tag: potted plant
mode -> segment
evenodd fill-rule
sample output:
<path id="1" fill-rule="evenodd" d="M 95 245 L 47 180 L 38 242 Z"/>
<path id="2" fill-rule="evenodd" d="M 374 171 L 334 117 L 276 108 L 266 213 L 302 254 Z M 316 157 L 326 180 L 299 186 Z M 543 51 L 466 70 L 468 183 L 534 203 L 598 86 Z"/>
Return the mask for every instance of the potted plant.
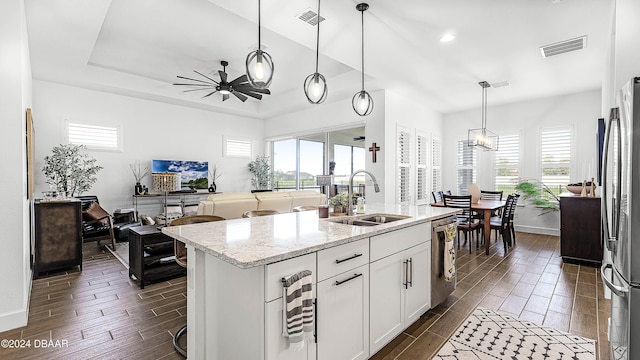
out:
<path id="1" fill-rule="evenodd" d="M 69 144 L 65 145 L 62 144 L 52 149 L 52 155 L 45 156 L 43 171 L 48 184 L 55 187 L 63 196 L 72 197 L 76 195 L 80 195 L 84 192 L 90 189 L 97 180 L 96 174 L 104 167 L 96 165 L 96 159 L 90 156 L 86 152 L 86 146 L 82 145 Z"/>
<path id="2" fill-rule="evenodd" d="M 531 179 L 529 180 L 520 181 L 516 186 L 516 188 L 525 200 L 529 200 L 536 206 L 544 209 L 540 215 L 542 215 L 551 212 L 559 211 L 559 198 L 549 187 L 540 181 Z"/>
<path id="3" fill-rule="evenodd" d="M 219 173 L 218 169 L 217 164 L 213 166 L 213 168 L 209 171 L 209 175 L 211 182 L 211 183 L 208 189 L 209 192 L 215 193 L 217 188 L 216 184 L 216 180 L 223 174 Z"/>
<path id="4" fill-rule="evenodd" d="M 129 165 L 136 181 L 134 189 L 134 194 L 137 195 L 143 194 L 144 190 L 143 185 L 142 187 L 141 182 L 149 173 L 149 166 L 147 165 L 143 168 L 139 160 L 134 163 Z"/>
<path id="5" fill-rule="evenodd" d="M 329 199 L 329 205 L 333 207 L 334 209 L 334 213 L 345 213 L 349 204 L 348 198 L 348 194 L 346 193 L 339 193 L 334 196 L 330 198 Z"/>
<path id="6" fill-rule="evenodd" d="M 271 169 L 268 156 L 258 155 L 255 159 L 248 164 L 248 168 L 252 175 L 251 183 L 254 188 L 253 192 L 266 191 L 270 191 L 270 184 L 273 177 L 273 173 Z"/>

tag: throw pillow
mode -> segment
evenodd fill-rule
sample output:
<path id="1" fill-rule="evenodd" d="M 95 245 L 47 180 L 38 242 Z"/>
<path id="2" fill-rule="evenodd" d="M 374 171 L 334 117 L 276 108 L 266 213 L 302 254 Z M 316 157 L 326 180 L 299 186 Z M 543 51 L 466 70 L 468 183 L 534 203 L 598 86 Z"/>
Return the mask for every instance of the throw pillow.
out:
<path id="1" fill-rule="evenodd" d="M 108 224 L 108 218 L 105 217 L 110 215 L 96 202 L 92 202 L 90 206 L 83 212 L 83 218 L 89 220 L 93 220 L 102 219 L 96 223 L 98 223 L 101 225 L 105 225 Z"/>

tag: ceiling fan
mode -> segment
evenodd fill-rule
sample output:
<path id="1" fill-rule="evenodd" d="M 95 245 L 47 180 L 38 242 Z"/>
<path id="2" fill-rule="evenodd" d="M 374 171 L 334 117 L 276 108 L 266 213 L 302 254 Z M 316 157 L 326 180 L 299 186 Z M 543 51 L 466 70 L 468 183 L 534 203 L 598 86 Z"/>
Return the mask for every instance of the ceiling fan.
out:
<path id="1" fill-rule="evenodd" d="M 246 74 L 242 75 L 230 82 L 227 81 L 228 76 L 226 72 L 226 66 L 228 66 L 228 62 L 224 60 L 219 63 L 223 66 L 223 70 L 217 70 L 221 81 L 217 81 L 202 73 L 195 70 L 193 71 L 205 79 L 197 79 L 180 76 L 176 76 L 181 79 L 192 81 L 194 83 L 174 83 L 173 85 L 193 87 L 183 92 L 202 91 L 208 92 L 203 98 L 208 97 L 219 91 L 223 96 L 221 100 L 226 101 L 232 94 L 244 103 L 247 99 L 247 96 L 260 100 L 262 99 L 262 94 L 270 95 L 269 89 L 259 89 L 252 86 L 248 80 Z"/>

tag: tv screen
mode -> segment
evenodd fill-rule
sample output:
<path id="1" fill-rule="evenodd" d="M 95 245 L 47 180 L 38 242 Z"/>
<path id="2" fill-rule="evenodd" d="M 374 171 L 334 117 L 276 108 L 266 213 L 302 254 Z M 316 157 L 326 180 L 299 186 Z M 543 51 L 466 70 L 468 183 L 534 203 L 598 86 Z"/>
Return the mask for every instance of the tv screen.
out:
<path id="1" fill-rule="evenodd" d="M 599 187 L 602 185 L 601 178 L 602 180 L 602 162 L 604 145 L 605 131 L 605 120 L 602 118 L 598 119 L 596 136 L 597 143 L 598 165 L 598 177 L 597 179 Z"/>
<path id="2" fill-rule="evenodd" d="M 208 189 L 208 162 L 196 161 L 166 160 L 152 160 L 152 173 L 161 172 L 177 172 L 181 174 L 181 189 L 190 189 L 194 190 L 201 189 Z"/>

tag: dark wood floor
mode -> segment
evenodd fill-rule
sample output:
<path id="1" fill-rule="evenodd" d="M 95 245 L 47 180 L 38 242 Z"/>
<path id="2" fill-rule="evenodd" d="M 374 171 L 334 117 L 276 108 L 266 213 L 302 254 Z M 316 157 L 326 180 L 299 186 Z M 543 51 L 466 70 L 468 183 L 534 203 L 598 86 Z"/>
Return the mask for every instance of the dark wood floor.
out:
<path id="1" fill-rule="evenodd" d="M 610 310 L 610 301 L 603 298 L 603 286 L 598 268 L 583 265 L 563 264 L 559 254 L 559 237 L 517 233 L 517 243 L 505 257 L 502 244 L 491 243 L 491 256 L 485 256 L 483 247 L 469 254 L 468 247 L 459 251 L 457 259 L 458 271 L 457 289 L 444 303 L 432 309 L 373 357 L 374 360 L 406 359 L 411 360 L 431 359 L 445 342 L 477 306 L 511 314 L 535 323 L 597 340 L 599 359 L 608 360 L 609 344 L 607 340 L 606 325 Z"/>
<path id="2" fill-rule="evenodd" d="M 147 286 L 141 291 L 136 283 L 128 278 L 128 272 L 110 253 L 97 249 L 95 243 L 85 244 L 84 267 L 82 274 L 78 271 L 54 275 L 33 281 L 28 326 L 0 334 L 0 339 L 35 339 L 67 340 L 69 345 L 63 348 L 0 349 L 0 359 L 181 359 L 172 349 L 171 337 L 186 321 L 186 277 Z M 501 244 L 491 244 L 491 256 L 485 256 L 482 248 L 469 255 L 468 250 L 461 249 L 458 256 L 458 288 L 443 304 L 431 310 L 374 356 L 374 360 L 389 359 L 430 359 L 473 310 L 478 306 L 509 313 L 534 322 L 598 340 L 600 359 L 609 359 L 606 326 L 610 303 L 603 299 L 603 289 L 598 268 L 563 263 L 559 256 L 559 237 L 518 233 L 518 243 L 505 258 Z"/>

